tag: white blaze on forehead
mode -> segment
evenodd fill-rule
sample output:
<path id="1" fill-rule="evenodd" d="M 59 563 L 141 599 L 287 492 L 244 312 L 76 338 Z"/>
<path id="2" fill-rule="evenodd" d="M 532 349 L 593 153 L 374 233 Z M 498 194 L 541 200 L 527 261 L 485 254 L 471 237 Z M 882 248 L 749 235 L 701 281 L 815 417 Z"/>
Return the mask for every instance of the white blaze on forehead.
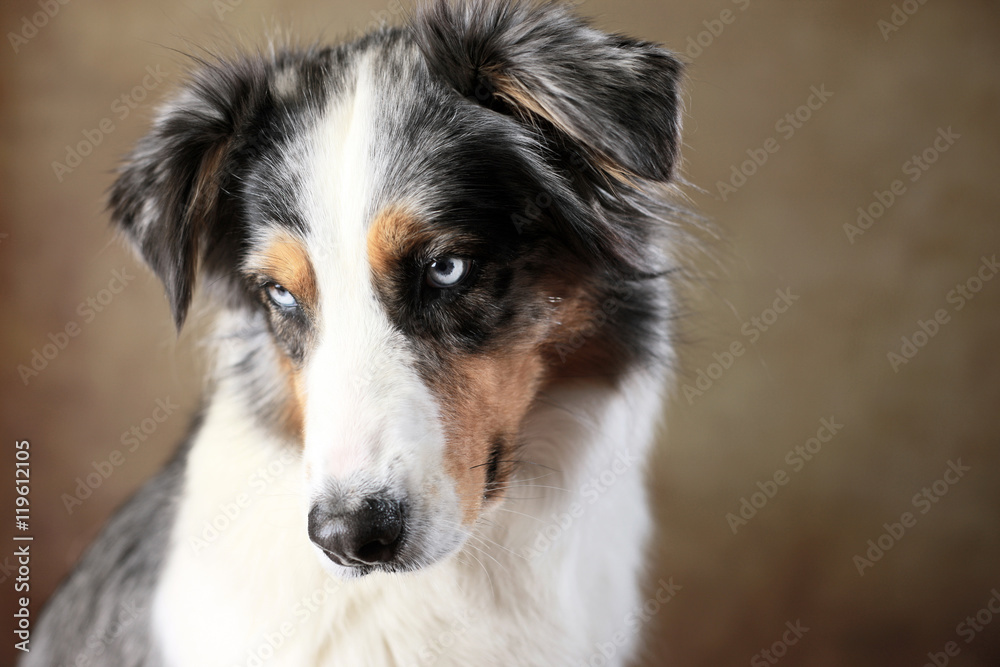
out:
<path id="1" fill-rule="evenodd" d="M 378 301 L 372 282 L 366 247 L 366 234 L 377 184 L 377 167 L 372 160 L 373 120 L 378 103 L 366 59 L 358 64 L 355 90 L 335 96 L 321 120 L 305 135 L 302 149 L 303 211 L 308 229 L 308 245 L 316 273 L 319 298 L 318 342 L 305 367 L 305 457 L 313 478 L 345 480 L 354 474 L 373 483 L 394 481 L 377 479 L 390 471 L 391 463 L 405 461 L 408 473 L 414 473 L 428 453 L 428 446 L 438 441 L 435 403 L 416 375 L 400 339 Z"/>

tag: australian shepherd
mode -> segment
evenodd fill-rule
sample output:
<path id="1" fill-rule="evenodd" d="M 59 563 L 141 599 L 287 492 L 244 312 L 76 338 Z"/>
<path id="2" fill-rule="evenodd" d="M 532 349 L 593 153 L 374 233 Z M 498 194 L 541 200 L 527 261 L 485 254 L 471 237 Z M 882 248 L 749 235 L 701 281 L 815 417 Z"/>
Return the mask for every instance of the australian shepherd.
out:
<path id="1" fill-rule="evenodd" d="M 175 667 L 488 665 L 533 666 L 622 665 L 633 658 L 639 641 L 630 614 L 643 603 L 640 589 L 650 514 L 644 488 L 644 462 L 654 438 L 672 363 L 673 276 L 679 265 L 677 208 L 670 202 L 680 150 L 680 61 L 658 45 L 597 30 L 561 5 L 474 0 L 424 3 L 402 27 L 381 29 L 347 44 L 200 60 L 123 164 L 109 195 L 113 221 L 162 283 L 178 329 L 185 321 L 197 282 L 211 305 L 214 347 L 210 396 L 173 460 L 115 515 L 47 606 L 25 667 L 98 665 Z M 612 641 L 613 656 L 596 652 Z"/>

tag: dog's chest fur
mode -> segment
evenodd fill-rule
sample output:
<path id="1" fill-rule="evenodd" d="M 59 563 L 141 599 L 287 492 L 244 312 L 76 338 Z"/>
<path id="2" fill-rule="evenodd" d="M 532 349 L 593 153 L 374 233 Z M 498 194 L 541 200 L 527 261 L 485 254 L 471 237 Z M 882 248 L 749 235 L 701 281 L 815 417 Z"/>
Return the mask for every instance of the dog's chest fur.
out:
<path id="1" fill-rule="evenodd" d="M 509 500 L 483 521 L 462 553 L 422 572 L 341 581 L 326 574 L 309 547 L 301 489 L 302 463 L 289 446 L 264 434 L 221 389 L 189 456 L 182 498 L 163 575 L 154 598 L 153 640 L 166 665 L 470 665 L 574 665 L 586 660 L 597 643 L 626 628 L 626 617 L 639 603 L 637 587 L 648 524 L 641 465 L 629 463 L 644 458 L 659 402 L 657 387 L 638 379 L 622 391 L 585 385 L 554 394 L 530 416 L 526 430 L 537 466 L 511 485 Z"/>

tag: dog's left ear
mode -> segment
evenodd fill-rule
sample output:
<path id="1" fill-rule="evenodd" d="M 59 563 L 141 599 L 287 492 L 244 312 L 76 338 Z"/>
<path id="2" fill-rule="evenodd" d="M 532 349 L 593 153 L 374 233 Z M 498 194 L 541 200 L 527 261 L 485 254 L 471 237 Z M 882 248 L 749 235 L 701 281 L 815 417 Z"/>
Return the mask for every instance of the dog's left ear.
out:
<path id="1" fill-rule="evenodd" d="M 474 0 L 453 5 L 446 0 L 438 0 L 418 11 L 413 24 L 414 34 L 432 70 L 447 79 L 461 93 L 490 107 L 495 100 L 525 123 L 553 128 L 599 170 L 625 180 L 636 177 L 663 182 L 670 180 L 680 152 L 680 112 L 679 88 L 683 65 L 671 53 L 653 44 L 598 31 L 557 3 L 535 5 L 504 0 Z"/>
<path id="2" fill-rule="evenodd" d="M 232 277 L 240 240 L 239 220 L 226 187 L 234 168 L 240 130 L 259 109 L 267 94 L 267 74 L 259 61 L 249 60 L 208 65 L 193 73 L 191 80 L 162 110 L 151 132 L 140 140 L 123 165 L 111 190 L 109 203 L 113 222 L 122 230 L 164 285 L 176 325 L 180 330 L 188 310 L 199 270 L 212 278 L 225 280 Z"/>

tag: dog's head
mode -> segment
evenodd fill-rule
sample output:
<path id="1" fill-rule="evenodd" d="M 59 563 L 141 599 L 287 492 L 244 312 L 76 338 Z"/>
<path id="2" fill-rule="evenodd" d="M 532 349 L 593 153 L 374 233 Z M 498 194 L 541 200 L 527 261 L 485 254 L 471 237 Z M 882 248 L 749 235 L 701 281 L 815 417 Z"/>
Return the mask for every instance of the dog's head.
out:
<path id="1" fill-rule="evenodd" d="M 126 162 L 110 196 L 113 218 L 164 283 L 178 328 L 185 319 L 197 277 L 241 326 L 228 333 L 243 346 L 239 361 L 226 370 L 259 421 L 301 452 L 306 473 L 310 537 L 341 574 L 410 570 L 431 563 L 458 549 L 483 511 L 499 500 L 517 467 L 521 423 L 544 387 L 585 376 L 610 382 L 650 358 L 659 333 L 658 254 L 650 248 L 661 204 L 654 191 L 670 179 L 679 153 L 679 61 L 653 44 L 598 32 L 560 7 L 482 1 L 426 7 L 405 29 L 384 30 L 342 47 L 293 51 L 201 65 Z"/>

